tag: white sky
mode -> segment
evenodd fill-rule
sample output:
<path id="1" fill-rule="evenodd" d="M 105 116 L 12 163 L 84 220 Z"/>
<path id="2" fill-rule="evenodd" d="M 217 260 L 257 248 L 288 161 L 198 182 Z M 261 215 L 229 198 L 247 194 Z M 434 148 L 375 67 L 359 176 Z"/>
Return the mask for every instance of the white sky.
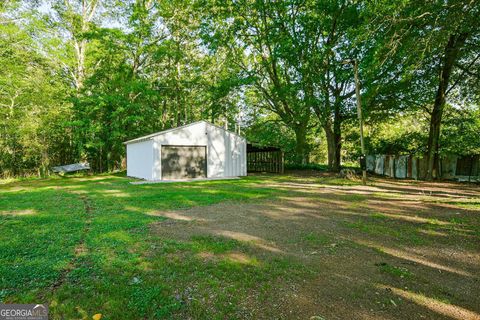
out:
<path id="1" fill-rule="evenodd" d="M 100 25 L 105 28 L 114 28 L 125 29 L 127 28 L 118 21 L 113 20 L 109 19 L 102 19 Z M 44 0 L 42 0 L 40 6 L 38 7 L 38 11 L 42 13 L 48 14 L 52 12 L 51 4 L 50 1 Z"/>

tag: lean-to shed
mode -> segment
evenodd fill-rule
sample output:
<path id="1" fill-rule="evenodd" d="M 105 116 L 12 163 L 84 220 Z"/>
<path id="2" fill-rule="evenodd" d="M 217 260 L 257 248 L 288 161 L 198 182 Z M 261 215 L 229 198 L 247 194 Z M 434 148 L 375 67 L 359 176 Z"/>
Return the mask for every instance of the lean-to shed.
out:
<path id="1" fill-rule="evenodd" d="M 199 121 L 187 125 L 155 133 L 124 142 L 127 150 L 127 176 L 150 180 L 168 180 L 198 178 L 216 178 L 242 176 L 247 175 L 246 152 L 246 139 L 221 127 L 212 124 L 206 121 Z"/>

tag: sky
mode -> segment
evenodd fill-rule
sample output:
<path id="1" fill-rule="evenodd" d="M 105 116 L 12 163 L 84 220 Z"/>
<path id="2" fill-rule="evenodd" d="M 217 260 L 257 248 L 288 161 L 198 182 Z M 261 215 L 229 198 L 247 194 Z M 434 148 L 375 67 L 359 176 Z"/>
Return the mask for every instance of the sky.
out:
<path id="1" fill-rule="evenodd" d="M 100 23 L 101 26 L 105 28 L 117 28 L 126 30 L 126 27 L 119 22 L 111 19 L 103 19 Z M 41 0 L 38 9 L 39 12 L 47 14 L 50 14 L 54 11 L 51 7 L 51 1 L 45 0 Z"/>

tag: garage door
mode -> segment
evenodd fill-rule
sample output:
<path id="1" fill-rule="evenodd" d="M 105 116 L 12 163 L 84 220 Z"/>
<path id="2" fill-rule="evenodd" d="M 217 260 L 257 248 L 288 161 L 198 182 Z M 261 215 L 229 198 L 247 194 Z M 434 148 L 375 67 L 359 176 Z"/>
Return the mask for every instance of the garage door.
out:
<path id="1" fill-rule="evenodd" d="M 206 146 L 162 146 L 161 153 L 162 179 L 176 179 L 207 177 Z"/>

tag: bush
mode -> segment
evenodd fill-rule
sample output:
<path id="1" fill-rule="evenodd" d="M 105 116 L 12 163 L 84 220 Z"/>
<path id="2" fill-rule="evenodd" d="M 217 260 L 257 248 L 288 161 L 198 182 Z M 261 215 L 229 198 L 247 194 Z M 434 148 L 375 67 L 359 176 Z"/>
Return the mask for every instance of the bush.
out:
<path id="1" fill-rule="evenodd" d="M 285 164 L 285 169 L 288 170 L 311 170 L 322 171 L 326 171 L 328 170 L 328 166 L 326 164 L 322 164 L 312 163 L 310 164 Z"/>

